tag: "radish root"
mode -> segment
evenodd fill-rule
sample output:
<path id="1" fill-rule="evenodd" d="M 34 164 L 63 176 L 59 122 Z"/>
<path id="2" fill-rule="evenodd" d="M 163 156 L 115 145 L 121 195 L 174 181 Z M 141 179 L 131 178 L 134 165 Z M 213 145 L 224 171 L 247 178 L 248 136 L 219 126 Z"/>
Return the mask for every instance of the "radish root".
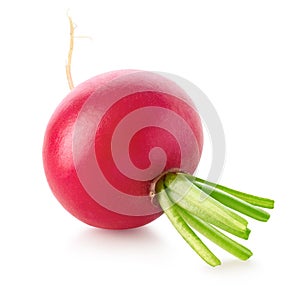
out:
<path id="1" fill-rule="evenodd" d="M 66 74 L 70 90 L 74 89 L 74 85 L 71 72 L 71 66 L 72 58 L 74 43 L 74 33 L 75 27 L 72 18 L 68 15 L 70 30 L 70 39 L 69 46 L 68 57 L 66 67 Z"/>

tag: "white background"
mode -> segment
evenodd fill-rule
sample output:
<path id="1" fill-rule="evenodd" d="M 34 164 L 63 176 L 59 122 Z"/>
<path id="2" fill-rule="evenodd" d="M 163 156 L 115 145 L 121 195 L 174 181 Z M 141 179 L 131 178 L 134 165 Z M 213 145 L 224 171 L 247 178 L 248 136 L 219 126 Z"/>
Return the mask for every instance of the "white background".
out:
<path id="1" fill-rule="evenodd" d="M 299 224 L 299 147 L 300 47 L 300 1 L 243 1 L 237 0 L 185 1 L 113 1 L 22 1 L 0 1 L 0 83 L 1 105 L 0 120 L 1 136 L 0 161 L 1 191 L 0 210 L 1 226 L 0 247 L 0 285 L 162 285 L 167 283 L 205 285 L 270 285 L 276 282 L 299 286 L 298 264 L 299 244 L 296 232 Z M 126 68 L 165 71 L 185 77 L 200 87 L 211 100 L 219 113 L 225 130 L 227 147 L 226 162 L 220 183 L 245 191 L 274 198 L 276 206 L 268 223 L 259 223 L 250 219 L 251 237 L 245 243 L 255 254 L 248 262 L 241 262 L 209 243 L 223 262 L 222 267 L 210 268 L 188 247 L 164 216 L 140 229 L 121 231 L 98 230 L 85 225 L 68 214 L 54 198 L 47 184 L 43 171 L 41 154 L 44 131 L 53 110 L 68 92 L 64 68 L 68 47 L 68 23 L 66 15 L 68 8 L 77 26 L 76 35 L 91 36 L 92 40 L 79 38 L 75 40 L 73 72 L 75 84 L 104 71 Z M 206 139 L 199 175 L 205 174 L 209 167 L 209 138 Z"/>

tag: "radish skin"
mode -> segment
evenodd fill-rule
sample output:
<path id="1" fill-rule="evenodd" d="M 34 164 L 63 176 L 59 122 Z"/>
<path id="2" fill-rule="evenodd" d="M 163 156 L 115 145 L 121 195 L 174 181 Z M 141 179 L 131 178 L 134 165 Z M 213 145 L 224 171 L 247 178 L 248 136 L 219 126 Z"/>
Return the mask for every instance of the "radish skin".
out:
<path id="1" fill-rule="evenodd" d="M 46 176 L 52 192 L 65 209 L 78 219 L 90 225 L 97 227 L 115 229 L 123 229 L 137 227 L 147 224 L 161 215 L 163 210 L 152 205 L 149 195 L 149 188 L 152 180 L 162 172 L 172 168 L 181 168 L 188 172 L 193 173 L 199 162 L 202 150 L 203 140 L 201 120 L 190 99 L 185 92 L 174 83 L 167 79 L 154 73 L 132 70 L 120 70 L 100 75 L 90 79 L 74 88 L 58 107 L 50 119 L 45 135 L 43 149 L 43 161 Z M 127 131 L 122 136 L 122 128 L 117 128 L 133 114 L 137 114 L 132 124 L 134 134 L 129 143 L 128 150 L 124 147 L 124 142 Z M 144 112 L 137 113 L 147 108 L 154 111 L 151 118 L 143 116 Z M 114 162 L 124 163 L 127 155 L 129 159 L 130 168 L 120 166 Z M 132 174 L 141 173 L 142 179 L 130 178 Z M 111 145 L 119 129 L 118 137 L 114 146 Z M 92 117 L 103 115 L 100 122 Z M 136 123 L 145 125 L 140 127 L 134 130 Z M 161 119 L 172 116 L 172 120 L 166 121 Z M 129 175 L 122 172 L 133 170 Z M 191 136 L 190 140 L 185 140 L 187 136 Z M 108 110 L 103 114 L 104 107 Z M 179 121 L 174 126 L 174 120 Z M 155 157 L 149 160 L 153 153 Z M 152 123 L 147 126 L 148 120 Z"/>

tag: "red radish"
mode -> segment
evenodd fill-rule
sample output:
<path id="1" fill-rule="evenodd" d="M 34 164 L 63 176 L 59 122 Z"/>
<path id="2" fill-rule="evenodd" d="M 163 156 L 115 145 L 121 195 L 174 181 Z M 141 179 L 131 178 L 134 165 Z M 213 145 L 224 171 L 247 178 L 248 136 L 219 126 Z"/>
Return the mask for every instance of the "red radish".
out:
<path id="1" fill-rule="evenodd" d="M 124 229 L 142 226 L 156 219 L 164 212 L 181 235 L 201 258 L 214 267 L 221 262 L 206 246 L 194 232 L 192 228 L 235 256 L 243 260 L 247 259 L 253 254 L 250 250 L 223 234 L 222 230 L 244 239 L 248 238 L 250 231 L 246 220 L 231 209 L 261 221 L 268 221 L 270 214 L 258 207 L 274 208 L 274 201 L 239 192 L 192 176 L 199 162 L 202 152 L 203 138 L 201 120 L 193 103 L 186 91 L 175 82 L 162 74 L 135 70 L 123 70 L 106 73 L 90 79 L 74 88 L 70 72 L 70 65 L 72 53 L 74 27 L 70 18 L 71 36 L 69 62 L 67 69 L 68 81 L 72 90 L 57 108 L 50 120 L 45 135 L 43 150 L 44 169 L 51 189 L 58 200 L 68 211 L 80 220 L 92 226 L 111 229 Z"/>
<path id="2" fill-rule="evenodd" d="M 48 181 L 54 194 L 64 207 L 73 215 L 86 223 L 97 227 L 117 229 L 136 227 L 150 222 L 161 214 L 161 210 L 153 206 L 149 197 L 150 182 L 162 172 L 172 168 L 180 168 L 192 174 L 198 165 L 202 149 L 202 130 L 200 118 L 186 94 L 177 86 L 169 80 L 153 73 L 139 71 L 125 70 L 107 73 L 93 78 L 74 88 L 56 110 L 49 123 L 46 132 L 43 151 L 44 165 Z M 124 165 L 126 156 L 132 160 L 132 166 L 126 166 L 132 174 L 123 174 L 116 162 Z M 122 201 L 116 203 L 113 188 L 118 191 L 132 196 L 124 196 Z M 129 128 L 133 134 L 128 150 L 124 145 Z M 116 129 L 121 126 L 123 122 L 125 134 L 117 134 Z M 108 110 L 98 122 L 99 115 L 104 107 Z M 147 156 L 158 147 L 163 148 L 152 153 L 152 163 Z M 114 150 L 111 150 L 114 131 L 116 136 Z M 93 154 L 96 158 L 98 166 L 91 165 Z M 105 202 L 101 202 L 101 192 L 106 194 Z M 98 115 L 96 119 L 92 118 L 95 111 Z M 99 180 L 100 171 L 104 178 Z M 173 125 L 176 118 L 178 125 Z M 131 120 L 131 125 L 125 125 Z M 142 199 L 134 196 L 144 196 Z M 93 188 L 97 190 L 95 194 Z"/>

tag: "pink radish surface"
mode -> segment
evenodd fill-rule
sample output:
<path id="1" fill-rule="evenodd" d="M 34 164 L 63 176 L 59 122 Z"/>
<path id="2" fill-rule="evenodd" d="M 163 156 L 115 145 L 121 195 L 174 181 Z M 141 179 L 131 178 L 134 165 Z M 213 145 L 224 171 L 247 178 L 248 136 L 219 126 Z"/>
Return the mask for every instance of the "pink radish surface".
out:
<path id="1" fill-rule="evenodd" d="M 43 159 L 46 176 L 53 193 L 65 209 L 80 220 L 92 226 L 111 229 L 124 229 L 142 226 L 154 220 L 162 214 L 161 208 L 152 204 L 149 195 L 149 188 L 152 180 L 163 172 L 172 168 L 178 168 L 192 174 L 198 165 L 202 153 L 203 138 L 201 121 L 196 109 L 184 90 L 172 81 L 156 73 L 132 70 L 120 70 L 99 75 L 90 79 L 75 87 L 56 109 L 49 122 L 44 139 Z"/>

